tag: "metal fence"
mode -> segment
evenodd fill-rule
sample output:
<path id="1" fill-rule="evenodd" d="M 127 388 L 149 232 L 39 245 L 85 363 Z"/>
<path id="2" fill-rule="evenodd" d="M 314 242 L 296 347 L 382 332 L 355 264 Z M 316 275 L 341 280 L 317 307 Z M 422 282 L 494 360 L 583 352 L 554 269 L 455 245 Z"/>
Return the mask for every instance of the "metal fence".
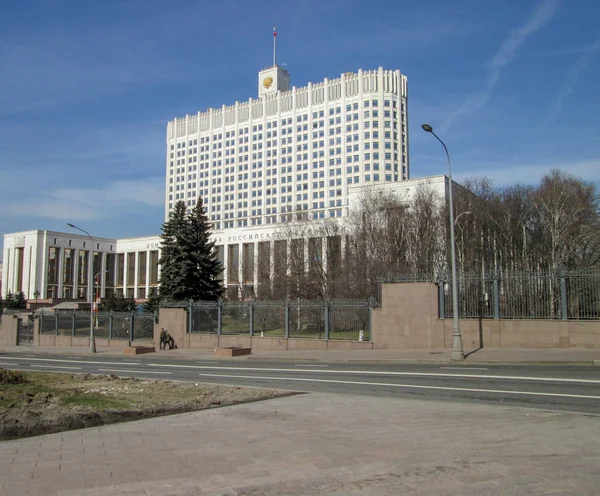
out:
<path id="1" fill-rule="evenodd" d="M 600 320 L 600 268 L 567 272 L 507 272 L 488 275 L 472 274 L 461 274 L 458 278 L 458 304 L 460 318 L 525 319 Z M 393 276 L 381 278 L 380 282 L 408 283 L 413 282 L 433 282 L 438 285 L 439 295 L 439 316 L 446 318 L 453 318 L 451 278 L 444 274 L 439 275 Z"/>
<path id="2" fill-rule="evenodd" d="M 343 300 L 319 301 L 299 300 L 277 301 L 258 301 L 240 302 L 234 301 L 198 302 L 188 303 L 188 328 L 190 333 L 212 333 L 224 335 L 245 335 L 267 337 L 371 341 L 371 311 L 377 305 L 375 299 L 353 301 Z"/>
<path id="3" fill-rule="evenodd" d="M 153 339 L 155 318 L 155 313 L 135 311 L 137 312 L 98 312 L 94 314 L 92 321 L 94 337 L 102 339 L 122 339 L 126 340 L 143 339 Z M 90 313 L 86 311 L 63 311 L 52 314 L 44 313 L 39 314 L 41 333 L 47 335 L 68 335 L 74 337 L 88 337 L 90 333 Z"/>

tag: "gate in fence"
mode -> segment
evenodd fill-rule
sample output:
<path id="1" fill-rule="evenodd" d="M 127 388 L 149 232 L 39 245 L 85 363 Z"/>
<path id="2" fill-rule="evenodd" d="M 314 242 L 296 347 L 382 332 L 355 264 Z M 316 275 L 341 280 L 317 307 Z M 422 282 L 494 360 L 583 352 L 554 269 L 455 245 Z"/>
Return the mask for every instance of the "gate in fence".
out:
<path id="1" fill-rule="evenodd" d="M 34 322 L 32 316 L 25 316 L 24 318 L 18 319 L 17 324 L 17 345 L 24 346 L 33 346 L 33 336 Z"/>

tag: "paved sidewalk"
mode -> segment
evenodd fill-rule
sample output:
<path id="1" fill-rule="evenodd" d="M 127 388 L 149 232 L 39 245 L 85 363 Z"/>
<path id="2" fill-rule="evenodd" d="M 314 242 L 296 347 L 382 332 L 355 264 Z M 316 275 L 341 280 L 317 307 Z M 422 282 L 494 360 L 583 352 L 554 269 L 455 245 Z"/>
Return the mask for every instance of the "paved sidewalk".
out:
<path id="1" fill-rule="evenodd" d="M 339 395 L 307 394 L 261 402 L 0 443 L 0 495 L 86 496 L 121 495 L 171 496 L 278 495 L 411 495 L 415 496 L 556 495 L 597 496 L 600 485 L 600 417 L 476 404 Z"/>
<path id="2" fill-rule="evenodd" d="M 451 349 L 427 349 L 425 350 L 351 350 L 347 351 L 331 350 L 290 350 L 284 351 L 254 350 L 250 356 L 237 357 L 232 360 L 290 360 L 376 361 L 419 362 L 451 362 Z M 517 348 L 484 348 L 479 350 L 464 350 L 468 355 L 464 363 L 547 363 L 564 364 L 575 363 L 600 365 L 600 349 L 539 349 Z M 48 347 L 42 348 L 18 346 L 0 348 L 0 352 L 17 352 L 27 354 L 49 353 L 71 355 L 89 355 L 89 349 L 85 347 Z M 177 349 L 136 356 L 142 359 L 151 359 L 156 356 L 187 359 L 211 359 L 214 350 L 188 349 Z M 97 355 L 122 355 L 122 349 L 115 348 L 98 348 Z"/>

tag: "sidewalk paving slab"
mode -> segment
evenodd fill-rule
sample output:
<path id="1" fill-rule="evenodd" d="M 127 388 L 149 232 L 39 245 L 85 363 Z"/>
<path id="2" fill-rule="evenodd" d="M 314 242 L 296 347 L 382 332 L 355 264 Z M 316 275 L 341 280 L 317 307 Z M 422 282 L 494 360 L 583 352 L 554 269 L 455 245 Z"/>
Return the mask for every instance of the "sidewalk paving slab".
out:
<path id="1" fill-rule="evenodd" d="M 298 495 L 382 495 L 447 496 L 518 495 L 539 496 L 560 495 L 597 496 L 600 485 L 600 417 L 596 416 L 481 404 L 343 395 L 307 394 L 259 402 L 48 435 L 0 443 L 0 496 L 42 495 L 71 496 L 140 495 L 150 496 L 219 495 L 253 496 Z M 58 451 L 61 461 L 56 471 L 40 463 L 48 449 Z M 72 458 L 73 446 L 84 447 L 78 458 Z"/>

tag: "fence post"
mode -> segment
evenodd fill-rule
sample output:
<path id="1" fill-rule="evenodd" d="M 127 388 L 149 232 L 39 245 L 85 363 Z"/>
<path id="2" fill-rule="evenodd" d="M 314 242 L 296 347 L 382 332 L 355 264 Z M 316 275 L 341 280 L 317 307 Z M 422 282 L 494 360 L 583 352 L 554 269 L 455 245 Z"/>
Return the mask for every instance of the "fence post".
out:
<path id="1" fill-rule="evenodd" d="M 249 329 L 251 338 L 254 334 L 254 316 L 255 306 L 255 302 L 254 300 L 250 302 L 249 307 Z"/>
<path id="2" fill-rule="evenodd" d="M 284 324 L 285 338 L 287 339 L 289 338 L 290 310 L 290 300 L 286 299 L 284 306 Z"/>
<path id="3" fill-rule="evenodd" d="M 330 312 L 331 302 L 326 300 L 324 309 L 325 315 L 324 314 L 325 320 L 325 340 L 329 340 L 330 326 Z"/>
<path id="4" fill-rule="evenodd" d="M 59 318 L 58 314 L 55 311 L 54 315 L 55 325 L 55 336 L 58 336 Z"/>
<path id="5" fill-rule="evenodd" d="M 135 313 L 134 311 L 130 311 L 130 340 L 133 341 L 134 341 L 134 330 L 135 326 L 134 321 L 135 317 Z"/>
<path id="6" fill-rule="evenodd" d="M 368 308 L 368 314 L 369 336 L 369 341 L 373 341 L 373 337 L 372 333 L 373 329 L 373 309 L 376 305 L 376 301 L 375 297 L 371 296 L 368 300 L 367 302 Z"/>
<path id="7" fill-rule="evenodd" d="M 73 311 L 72 318 L 72 337 L 76 336 L 75 335 L 76 327 L 76 311 Z"/>
<path id="8" fill-rule="evenodd" d="M 222 331 L 222 320 L 223 304 L 223 300 L 219 299 L 217 303 L 218 314 L 217 329 L 217 335 L 221 335 Z"/>
<path id="9" fill-rule="evenodd" d="M 494 319 L 498 320 L 500 318 L 499 299 L 499 283 L 498 279 L 495 275 L 492 283 L 493 301 Z"/>
<path id="10" fill-rule="evenodd" d="M 568 306 L 567 295 L 566 278 L 564 272 L 560 278 L 560 285 L 561 307 L 561 320 L 568 320 Z"/>
<path id="11" fill-rule="evenodd" d="M 112 339 L 113 329 L 113 310 L 110 310 L 109 313 L 109 328 L 108 339 L 110 340 Z"/>
<path id="12" fill-rule="evenodd" d="M 445 303 L 444 286 L 445 282 L 443 280 L 439 280 L 437 284 L 438 290 L 438 313 L 439 313 L 438 317 L 441 319 L 445 319 Z"/>
<path id="13" fill-rule="evenodd" d="M 188 304 L 188 308 L 187 331 L 188 334 L 192 332 L 192 328 L 193 322 L 192 318 L 193 304 L 193 300 L 189 298 Z"/>

